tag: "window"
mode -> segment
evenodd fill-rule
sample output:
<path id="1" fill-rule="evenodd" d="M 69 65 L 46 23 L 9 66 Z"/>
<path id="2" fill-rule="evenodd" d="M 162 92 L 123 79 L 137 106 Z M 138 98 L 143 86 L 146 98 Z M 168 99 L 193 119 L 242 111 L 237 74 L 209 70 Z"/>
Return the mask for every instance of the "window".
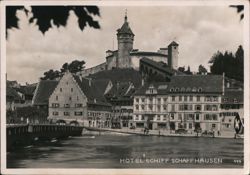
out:
<path id="1" fill-rule="evenodd" d="M 58 108 L 59 107 L 59 103 L 52 103 L 52 108 Z"/>
<path id="2" fill-rule="evenodd" d="M 69 97 L 70 102 L 72 99 L 72 97 Z"/>
<path id="3" fill-rule="evenodd" d="M 193 101 L 193 96 L 190 96 L 190 101 Z"/>
<path id="4" fill-rule="evenodd" d="M 167 105 L 163 105 L 163 109 L 166 110 L 167 110 Z"/>
<path id="5" fill-rule="evenodd" d="M 157 105 L 157 110 L 160 111 L 161 111 L 161 106 L 159 105 Z"/>
<path id="6" fill-rule="evenodd" d="M 156 99 L 158 100 L 158 103 L 161 103 L 161 98 Z"/>
<path id="7" fill-rule="evenodd" d="M 196 120 L 199 120 L 200 117 L 199 114 L 196 114 L 195 117 Z"/>
<path id="8" fill-rule="evenodd" d="M 69 108 L 71 106 L 68 104 L 64 104 L 64 105 L 65 108 Z"/>
<path id="9" fill-rule="evenodd" d="M 60 92 L 62 92 L 62 88 L 60 88 Z"/>
<path id="10" fill-rule="evenodd" d="M 136 105 L 136 110 L 139 110 L 139 105 Z"/>
<path id="11" fill-rule="evenodd" d="M 71 88 L 71 92 L 73 92 L 73 88 Z"/>
<path id="12" fill-rule="evenodd" d="M 79 98 L 77 95 L 77 100 L 78 102 Z"/>
<path id="13" fill-rule="evenodd" d="M 198 88 L 198 92 L 201 92 L 202 90 L 202 88 Z"/>
<path id="14" fill-rule="evenodd" d="M 175 101 L 175 96 L 172 96 L 172 101 Z"/>
<path id="15" fill-rule="evenodd" d="M 184 96 L 184 100 L 186 103 L 187 99 L 187 96 Z"/>
<path id="16" fill-rule="evenodd" d="M 231 122 L 231 119 L 229 119 L 229 122 Z"/>
<path id="17" fill-rule="evenodd" d="M 175 104 L 172 104 L 171 109 L 171 111 L 175 111 Z"/>
<path id="18" fill-rule="evenodd" d="M 182 101 L 182 96 L 179 96 L 179 101 Z"/>
<path id="19" fill-rule="evenodd" d="M 216 124 L 212 124 L 212 128 L 216 128 Z"/>
<path id="20" fill-rule="evenodd" d="M 157 120 L 160 120 L 160 115 L 157 115 Z"/>
<path id="21" fill-rule="evenodd" d="M 167 120 L 167 116 L 165 115 L 163 115 L 163 120 L 166 121 Z"/>
<path id="22" fill-rule="evenodd" d="M 135 117 L 135 120 L 139 120 L 139 116 L 137 114 Z"/>
<path id="23" fill-rule="evenodd" d="M 182 122 L 182 114 L 178 114 L 178 120 L 181 120 Z"/>
<path id="24" fill-rule="evenodd" d="M 145 119 L 143 114 L 141 117 L 141 120 L 144 120 Z"/>
<path id="25" fill-rule="evenodd" d="M 210 102 L 212 102 L 212 97 L 208 96 L 206 96 L 205 99 L 205 101 Z"/>
<path id="26" fill-rule="evenodd" d="M 201 101 L 200 100 L 200 96 L 197 96 L 197 102 Z"/>
<path id="27" fill-rule="evenodd" d="M 64 112 L 64 116 L 69 116 L 71 114 L 68 112 Z"/>
<path id="28" fill-rule="evenodd" d="M 189 129 L 192 129 L 192 123 L 189 123 Z"/>
<path id="29" fill-rule="evenodd" d="M 153 111 L 151 110 L 153 110 L 153 105 L 150 104 L 149 106 L 149 110 Z"/>
<path id="30" fill-rule="evenodd" d="M 179 88 L 176 88 L 175 91 L 178 92 L 179 90 Z"/>
<path id="31" fill-rule="evenodd" d="M 53 113 L 54 116 L 58 116 L 59 112 L 55 111 Z"/>
<path id="32" fill-rule="evenodd" d="M 75 116 L 82 116 L 83 112 L 77 111 L 75 111 Z"/>
<path id="33" fill-rule="evenodd" d="M 168 102 L 167 101 L 167 98 L 164 98 L 164 103 Z"/>
<path id="34" fill-rule="evenodd" d="M 145 106 L 143 105 L 141 105 L 141 109 L 144 110 L 145 108 Z"/>
<path id="35" fill-rule="evenodd" d="M 58 96 L 56 96 L 56 101 L 58 101 Z"/>
<path id="36" fill-rule="evenodd" d="M 76 106 L 74 107 L 80 107 L 84 106 L 80 103 L 78 103 L 74 105 Z"/>
<path id="37" fill-rule="evenodd" d="M 174 88 L 172 88 L 171 87 L 170 92 L 173 92 L 174 90 Z"/>
<path id="38" fill-rule="evenodd" d="M 144 104 L 145 101 L 145 98 L 141 98 L 141 100 Z"/>
<path id="39" fill-rule="evenodd" d="M 214 102 L 217 102 L 218 101 L 218 97 L 216 96 L 214 96 L 213 99 Z"/>
<path id="40" fill-rule="evenodd" d="M 217 117 L 218 118 L 216 114 L 213 114 L 212 117 L 213 120 L 217 121 Z"/>
<path id="41" fill-rule="evenodd" d="M 201 105 L 195 105 L 195 110 L 197 111 L 201 111 Z"/>
<path id="42" fill-rule="evenodd" d="M 174 120 L 174 113 L 171 113 L 170 115 L 170 119 L 173 120 Z"/>
<path id="43" fill-rule="evenodd" d="M 136 98 L 136 102 L 138 103 L 139 102 L 139 98 Z"/>
<path id="44" fill-rule="evenodd" d="M 151 98 L 153 97 L 149 98 L 149 102 L 152 103 L 153 102 L 153 98 Z"/>

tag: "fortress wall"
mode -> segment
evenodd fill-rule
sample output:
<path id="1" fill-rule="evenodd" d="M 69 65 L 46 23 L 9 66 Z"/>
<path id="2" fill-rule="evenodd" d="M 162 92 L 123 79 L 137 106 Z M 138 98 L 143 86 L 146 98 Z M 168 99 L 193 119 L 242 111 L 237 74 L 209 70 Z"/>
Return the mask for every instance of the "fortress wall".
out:
<path id="1" fill-rule="evenodd" d="M 154 55 L 155 56 L 150 55 L 146 56 L 148 55 L 132 55 L 131 57 L 130 55 L 132 67 L 137 70 L 139 69 L 140 58 L 141 59 L 144 57 L 146 57 L 154 61 L 159 62 L 161 61 L 167 64 L 168 64 L 168 62 L 167 57 Z"/>
<path id="2" fill-rule="evenodd" d="M 89 76 L 87 75 L 93 74 L 99 72 L 103 70 L 106 70 L 106 62 L 102 63 L 93 67 L 85 69 L 82 71 L 78 73 L 78 75 L 82 75 L 84 77 Z"/>

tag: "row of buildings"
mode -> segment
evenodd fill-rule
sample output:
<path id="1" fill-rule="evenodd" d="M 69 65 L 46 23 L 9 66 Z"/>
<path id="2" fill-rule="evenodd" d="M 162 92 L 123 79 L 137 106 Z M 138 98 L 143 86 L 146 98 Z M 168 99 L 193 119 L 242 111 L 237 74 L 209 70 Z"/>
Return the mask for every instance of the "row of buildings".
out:
<path id="1" fill-rule="evenodd" d="M 129 26 L 126 15 L 124 23 L 117 31 L 118 50 L 112 51 L 107 51 L 106 62 L 98 66 L 93 67 L 74 74 L 66 71 L 60 79 L 54 80 L 41 80 L 37 85 L 33 93 L 32 102 L 32 106 L 40 110 L 46 111 L 44 118 L 50 122 L 61 123 L 78 123 L 88 127 L 129 128 L 141 128 L 173 130 L 183 129 L 192 131 L 198 129 L 209 131 L 234 131 L 234 122 L 237 112 L 243 120 L 243 84 L 234 80 L 228 78 L 223 75 L 187 75 L 177 70 L 178 62 L 179 45 L 174 41 L 166 47 L 160 49 L 156 52 L 139 51 L 133 48 L 134 34 Z"/>

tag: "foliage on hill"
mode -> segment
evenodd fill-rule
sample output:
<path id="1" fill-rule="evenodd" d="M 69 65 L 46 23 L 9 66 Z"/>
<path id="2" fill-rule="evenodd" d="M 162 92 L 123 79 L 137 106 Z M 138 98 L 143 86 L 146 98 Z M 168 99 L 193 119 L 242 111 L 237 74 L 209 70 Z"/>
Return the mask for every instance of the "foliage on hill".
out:
<path id="1" fill-rule="evenodd" d="M 245 80 L 244 79 L 244 51 L 241 45 L 240 45 L 237 50 L 235 54 L 234 54 L 231 52 L 226 51 L 223 55 L 223 53 L 218 51 L 217 53 L 213 55 L 209 62 L 210 63 L 212 64 L 210 68 L 211 73 L 214 74 L 218 74 L 223 75 L 221 74 L 225 73 L 225 76 L 241 81 Z"/>

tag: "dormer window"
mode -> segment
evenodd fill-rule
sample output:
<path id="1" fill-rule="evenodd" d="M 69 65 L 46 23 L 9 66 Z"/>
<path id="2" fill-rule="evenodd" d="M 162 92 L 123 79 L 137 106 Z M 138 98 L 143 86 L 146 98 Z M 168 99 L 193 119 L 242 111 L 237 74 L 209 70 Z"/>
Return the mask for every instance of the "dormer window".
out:
<path id="1" fill-rule="evenodd" d="M 198 92 L 202 92 L 202 88 L 200 86 L 198 89 Z"/>
<path id="2" fill-rule="evenodd" d="M 185 90 L 185 88 L 183 86 L 181 89 L 181 92 L 184 92 Z"/>
<path id="3" fill-rule="evenodd" d="M 192 91 L 191 90 L 191 88 L 189 87 L 185 90 L 188 92 Z"/>
<path id="4" fill-rule="evenodd" d="M 197 91 L 196 87 L 193 87 L 192 92 L 196 92 Z"/>
<path id="5" fill-rule="evenodd" d="M 170 92 L 173 92 L 174 90 L 174 88 L 172 88 L 171 87 Z"/>
<path id="6" fill-rule="evenodd" d="M 178 92 L 179 90 L 179 88 L 176 88 L 175 91 Z"/>

